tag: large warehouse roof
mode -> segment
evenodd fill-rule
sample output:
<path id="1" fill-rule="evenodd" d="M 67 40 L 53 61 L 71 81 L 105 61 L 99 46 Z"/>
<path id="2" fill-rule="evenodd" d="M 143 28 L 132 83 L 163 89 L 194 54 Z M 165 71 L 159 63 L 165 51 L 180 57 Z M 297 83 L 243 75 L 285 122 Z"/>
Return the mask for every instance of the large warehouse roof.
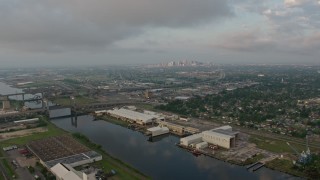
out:
<path id="1" fill-rule="evenodd" d="M 71 165 L 75 164 L 79 162 L 84 162 L 84 160 L 90 160 L 99 158 L 101 155 L 91 150 L 80 143 L 68 135 L 63 135 L 61 136 L 56 136 L 38 140 L 33 141 L 27 144 L 28 149 L 32 152 L 43 162 L 46 167 L 52 167 L 58 163 L 70 164 Z"/>
<path id="2" fill-rule="evenodd" d="M 136 121 L 136 120 L 143 121 L 145 123 L 151 122 L 152 120 L 153 119 L 157 117 L 153 115 L 150 115 L 142 113 L 135 111 L 130 110 L 122 108 L 120 109 L 108 110 L 107 112 L 111 114 L 119 116 Z"/>
<path id="3" fill-rule="evenodd" d="M 195 139 L 202 137 L 202 134 L 200 133 L 198 134 L 194 134 L 180 139 L 182 140 L 186 140 L 187 141 Z"/>
<path id="4" fill-rule="evenodd" d="M 214 132 L 226 135 L 233 136 L 237 134 L 238 134 L 238 132 L 226 130 L 220 129 L 214 129 L 210 131 Z"/>
<path id="5" fill-rule="evenodd" d="M 209 131 L 203 131 L 202 134 L 204 135 L 208 135 L 212 136 L 225 138 L 230 139 L 234 137 L 234 136 L 229 135 L 217 132 L 211 130 Z"/>
<path id="6" fill-rule="evenodd" d="M 55 174 L 58 179 L 69 180 L 82 180 L 82 174 L 80 174 L 70 166 L 66 164 L 58 163 L 50 169 L 53 174 Z M 81 175 L 81 179 L 80 177 Z"/>

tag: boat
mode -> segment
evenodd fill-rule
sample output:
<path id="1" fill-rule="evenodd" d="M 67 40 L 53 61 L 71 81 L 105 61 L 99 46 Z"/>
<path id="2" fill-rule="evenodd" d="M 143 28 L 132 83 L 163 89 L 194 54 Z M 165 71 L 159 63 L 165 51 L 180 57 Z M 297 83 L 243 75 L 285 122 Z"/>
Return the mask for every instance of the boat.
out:
<path id="1" fill-rule="evenodd" d="M 192 154 L 195 156 L 200 156 L 202 153 L 196 150 L 192 150 Z"/>

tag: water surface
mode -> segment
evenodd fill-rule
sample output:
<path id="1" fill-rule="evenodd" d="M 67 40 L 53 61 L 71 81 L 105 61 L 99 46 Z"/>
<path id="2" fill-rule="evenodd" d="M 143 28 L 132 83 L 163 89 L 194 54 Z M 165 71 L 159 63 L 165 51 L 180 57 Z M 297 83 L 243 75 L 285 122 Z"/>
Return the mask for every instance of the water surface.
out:
<path id="1" fill-rule="evenodd" d="M 247 171 L 245 167 L 234 165 L 205 156 L 195 156 L 183 149 L 176 146 L 175 143 L 179 142 L 179 138 L 171 135 L 156 142 L 149 142 L 147 137 L 140 133 L 126 128 L 103 121 L 93 121 L 93 116 L 79 116 L 76 122 L 70 118 L 65 118 L 53 120 L 51 121 L 59 127 L 71 132 L 79 132 L 85 135 L 93 142 L 101 145 L 111 155 L 131 165 L 143 173 L 148 175 L 154 179 L 163 179 L 168 180 L 173 179 L 177 180 L 184 179 L 194 179 L 198 180 L 213 179 L 270 179 L 298 179 L 287 174 L 275 171 L 265 168 L 260 169 L 254 173 Z"/>

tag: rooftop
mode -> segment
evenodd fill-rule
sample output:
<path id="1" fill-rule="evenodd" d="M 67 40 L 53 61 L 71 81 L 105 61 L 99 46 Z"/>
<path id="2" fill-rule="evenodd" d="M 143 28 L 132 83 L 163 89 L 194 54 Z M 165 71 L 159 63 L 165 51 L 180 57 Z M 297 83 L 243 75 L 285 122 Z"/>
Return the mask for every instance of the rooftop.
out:
<path id="1" fill-rule="evenodd" d="M 32 152 L 40 159 L 44 162 L 47 167 L 52 167 L 58 163 L 70 164 L 84 160 L 93 158 L 97 157 L 101 155 L 94 151 L 92 151 L 68 135 L 64 135 L 60 136 L 57 136 L 43 139 L 30 142 L 27 146 L 30 150 Z"/>
<path id="2" fill-rule="evenodd" d="M 220 129 L 215 129 L 211 130 L 211 131 L 222 134 L 226 135 L 233 136 L 239 133 L 240 132 L 235 131 L 231 131 Z"/>
<path id="3" fill-rule="evenodd" d="M 48 161 L 61 158 L 70 156 L 90 151 L 91 150 L 81 144 L 70 136 L 68 135 L 64 135 L 62 136 L 57 136 L 43 139 L 30 142 L 31 143 L 27 144 L 28 148 L 42 160 L 44 161 Z"/>
<path id="4" fill-rule="evenodd" d="M 110 113 L 130 119 L 135 120 L 141 120 L 145 122 L 147 122 L 157 117 L 155 115 L 151 115 L 142 113 L 135 111 L 130 110 L 122 108 L 120 109 L 109 110 L 106 112 Z"/>

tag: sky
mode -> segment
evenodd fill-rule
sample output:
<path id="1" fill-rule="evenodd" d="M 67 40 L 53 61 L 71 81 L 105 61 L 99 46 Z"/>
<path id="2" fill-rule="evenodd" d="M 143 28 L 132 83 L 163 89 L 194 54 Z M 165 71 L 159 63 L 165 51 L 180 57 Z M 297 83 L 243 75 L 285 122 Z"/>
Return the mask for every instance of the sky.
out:
<path id="1" fill-rule="evenodd" d="M 130 64 L 152 64 L 156 63 L 183 60 L 196 60 L 202 62 L 225 63 L 247 63 L 266 64 L 270 63 L 285 64 L 320 64 L 320 0 L 179 0 L 22 0 L 0 0 L 0 67 L 60 66 Z"/>

